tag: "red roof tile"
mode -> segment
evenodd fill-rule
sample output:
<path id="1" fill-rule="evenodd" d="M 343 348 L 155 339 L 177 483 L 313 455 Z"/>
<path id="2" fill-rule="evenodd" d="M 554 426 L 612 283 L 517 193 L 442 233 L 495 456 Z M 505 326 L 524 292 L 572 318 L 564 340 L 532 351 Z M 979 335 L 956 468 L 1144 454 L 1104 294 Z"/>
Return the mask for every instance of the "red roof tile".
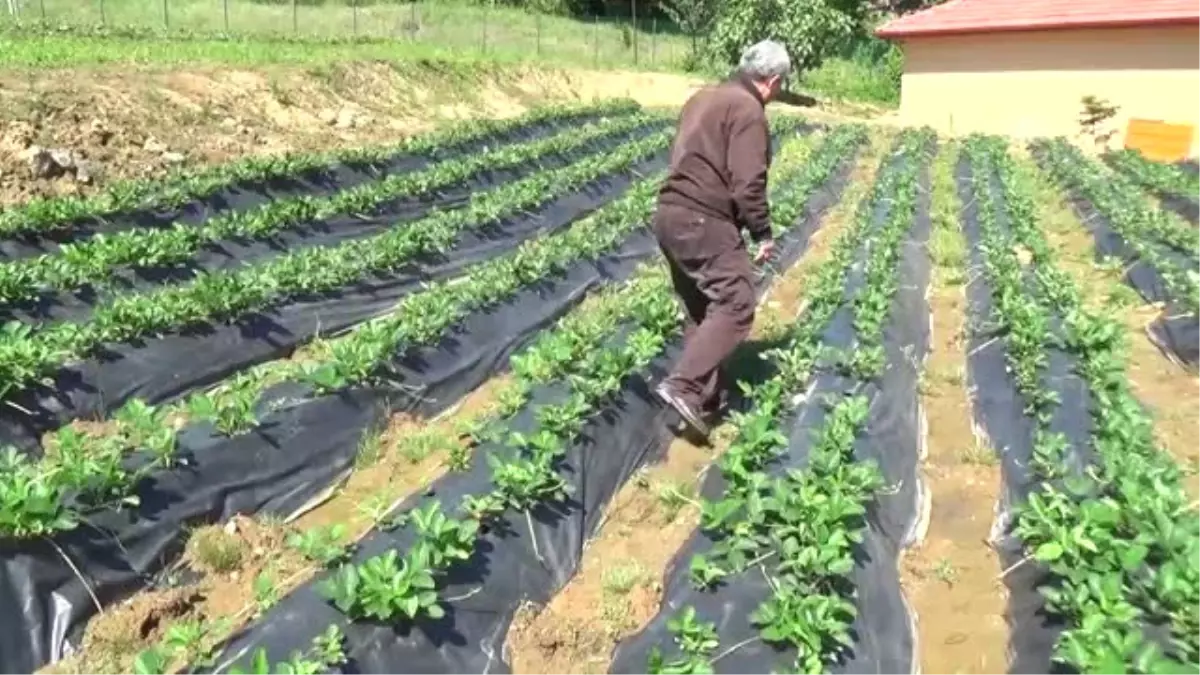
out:
<path id="1" fill-rule="evenodd" d="M 1200 4 L 1195 0 L 951 0 L 923 11 L 894 19 L 876 30 L 879 37 L 900 38 L 913 36 L 1070 28 L 1087 28 L 1166 24 L 1200 24 Z"/>

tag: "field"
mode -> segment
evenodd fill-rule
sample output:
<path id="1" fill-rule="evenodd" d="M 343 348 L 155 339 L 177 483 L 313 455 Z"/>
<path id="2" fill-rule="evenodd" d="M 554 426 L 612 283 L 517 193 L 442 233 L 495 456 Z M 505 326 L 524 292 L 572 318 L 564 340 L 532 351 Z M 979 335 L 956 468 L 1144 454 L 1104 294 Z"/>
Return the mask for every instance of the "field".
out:
<path id="1" fill-rule="evenodd" d="M 0 597 L 14 610 L 0 628 L 0 668 L 12 672 L 796 672 L 1195 672 L 1200 656 L 1200 533 L 1196 529 L 1198 252 L 1195 171 L 1122 152 L 1092 158 L 1060 138 L 1019 145 L 997 137 L 939 138 L 931 131 L 772 113 L 771 213 L 781 252 L 754 283 L 760 300 L 753 334 L 730 365 L 741 394 L 707 446 L 671 432 L 678 422 L 650 392 L 681 351 L 681 318 L 648 224 L 673 132 L 674 111 L 608 99 L 531 107 L 520 114 L 449 123 L 384 144 L 245 157 L 67 193 L 23 198 L 0 211 L 0 463 Z"/>

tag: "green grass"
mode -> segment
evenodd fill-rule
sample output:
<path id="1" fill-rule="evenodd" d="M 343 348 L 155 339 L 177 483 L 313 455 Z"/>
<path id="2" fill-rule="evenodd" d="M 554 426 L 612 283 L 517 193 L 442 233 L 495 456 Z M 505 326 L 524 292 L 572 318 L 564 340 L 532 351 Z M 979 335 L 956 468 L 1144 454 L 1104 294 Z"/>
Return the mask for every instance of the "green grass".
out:
<path id="1" fill-rule="evenodd" d="M 899 49 L 893 45 L 875 38 L 862 38 L 857 45 L 847 50 L 844 55 L 826 59 L 821 66 L 801 78 L 804 88 L 832 100 L 868 102 L 893 107 L 899 103 L 900 89 L 900 77 L 903 67 L 903 58 Z"/>
<path id="2" fill-rule="evenodd" d="M 155 66 L 202 65 L 256 66 L 274 64 L 322 66 L 351 61 L 434 62 L 451 65 L 532 64 L 566 67 L 683 72 L 689 59 L 690 40 L 663 21 L 618 19 L 586 19 L 536 14 L 513 8 L 430 1 L 412 3 L 355 5 L 346 0 L 311 4 L 314 0 L 262 2 L 247 0 L 166 0 L 166 12 L 162 0 L 18 0 L 19 16 L 0 14 L 0 69 L 73 68 L 119 64 Z M 823 100 L 864 102 L 892 107 L 899 101 L 899 52 L 871 42 L 842 56 L 831 57 L 819 68 L 801 76 L 801 88 Z"/>
<path id="3" fill-rule="evenodd" d="M 162 3 L 155 0 L 23 0 L 19 25 L 7 14 L 0 16 L 0 67 L 59 67 L 120 62 L 146 64 L 206 63 L 238 64 L 303 63 L 375 59 L 523 62 L 537 62 L 586 67 L 680 70 L 687 53 L 687 41 L 657 21 L 640 21 L 635 31 L 631 21 L 581 21 L 566 17 L 532 14 L 517 9 L 434 2 L 357 6 L 344 2 L 315 5 L 265 4 L 240 0 L 228 0 L 228 20 L 221 0 L 168 0 L 165 21 Z"/>

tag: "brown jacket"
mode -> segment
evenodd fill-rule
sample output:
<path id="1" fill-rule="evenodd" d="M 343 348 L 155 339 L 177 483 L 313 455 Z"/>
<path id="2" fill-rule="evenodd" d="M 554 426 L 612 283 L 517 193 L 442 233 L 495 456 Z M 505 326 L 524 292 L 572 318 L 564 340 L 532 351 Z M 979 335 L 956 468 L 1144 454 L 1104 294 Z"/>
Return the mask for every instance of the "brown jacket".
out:
<path id="1" fill-rule="evenodd" d="M 769 207 L 766 193 L 768 168 L 771 160 L 769 130 L 762 99 L 752 83 L 737 76 L 727 82 L 701 90 L 692 96 L 683 107 L 671 152 L 668 174 L 659 195 L 659 204 L 682 207 L 745 228 L 756 242 L 771 238 Z"/>

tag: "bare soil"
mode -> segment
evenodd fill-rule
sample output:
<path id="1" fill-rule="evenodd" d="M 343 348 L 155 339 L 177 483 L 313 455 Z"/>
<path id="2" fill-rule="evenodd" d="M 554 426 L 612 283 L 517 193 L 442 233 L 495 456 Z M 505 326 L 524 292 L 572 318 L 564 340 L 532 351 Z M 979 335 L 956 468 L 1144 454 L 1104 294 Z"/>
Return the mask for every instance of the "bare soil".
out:
<path id="1" fill-rule="evenodd" d="M 965 375 L 965 241 L 959 231 L 959 203 L 954 191 L 952 146 L 944 143 L 934 166 L 932 206 L 933 232 L 930 249 L 933 275 L 929 297 L 932 330 L 930 350 L 921 379 L 921 401 L 927 423 L 926 456 L 921 469 L 931 503 L 926 537 L 921 543 L 903 553 L 900 581 L 917 617 L 921 671 L 936 673 L 979 673 L 1002 672 L 1007 668 L 1004 584 L 999 578 L 1000 563 L 987 542 L 1000 485 L 1000 475 L 994 451 L 975 438 Z"/>
<path id="2" fill-rule="evenodd" d="M 706 472 L 732 439 L 733 425 L 725 424 L 714 430 L 712 446 L 701 449 L 683 437 L 671 443 L 662 462 L 645 469 L 618 492 L 596 537 L 588 545 L 576 576 L 546 607 L 525 606 L 518 613 L 507 636 L 504 652 L 515 673 L 606 673 L 614 646 L 622 639 L 645 625 L 660 608 L 663 576 L 671 560 L 699 523 L 696 493 Z M 783 327 L 802 310 L 806 275 L 827 255 L 831 244 L 848 223 L 859 199 L 872 182 L 878 161 L 890 141 L 885 132 L 875 132 L 868 152 L 857 162 L 844 200 L 827 214 L 803 259 L 776 281 L 757 314 L 754 331 L 735 361 L 752 363 L 755 354 L 781 335 Z"/>

